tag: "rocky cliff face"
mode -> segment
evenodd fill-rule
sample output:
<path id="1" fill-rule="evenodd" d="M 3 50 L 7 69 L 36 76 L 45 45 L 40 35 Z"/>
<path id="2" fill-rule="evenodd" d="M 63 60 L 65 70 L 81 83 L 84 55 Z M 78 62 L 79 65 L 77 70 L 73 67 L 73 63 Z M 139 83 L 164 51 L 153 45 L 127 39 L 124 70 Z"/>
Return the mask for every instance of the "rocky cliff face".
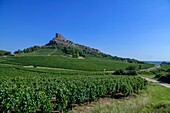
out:
<path id="1" fill-rule="evenodd" d="M 73 47 L 84 50 L 88 53 L 91 54 L 97 54 L 101 53 L 99 50 L 92 48 L 82 45 L 74 43 L 71 41 L 64 38 L 61 34 L 57 33 L 56 32 L 56 37 L 55 37 L 51 40 L 50 41 L 48 44 L 45 45 L 51 46 L 55 46 L 60 48 L 62 46 L 70 47 L 68 46 Z"/>

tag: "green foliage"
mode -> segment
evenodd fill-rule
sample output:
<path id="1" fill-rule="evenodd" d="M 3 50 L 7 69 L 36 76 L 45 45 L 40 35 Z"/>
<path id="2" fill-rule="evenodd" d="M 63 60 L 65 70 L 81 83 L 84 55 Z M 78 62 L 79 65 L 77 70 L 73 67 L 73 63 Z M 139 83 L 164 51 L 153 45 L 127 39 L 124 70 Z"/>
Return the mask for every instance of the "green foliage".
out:
<path id="1" fill-rule="evenodd" d="M 166 70 L 170 69 L 170 64 L 161 64 L 161 68 L 162 70 Z"/>
<path id="2" fill-rule="evenodd" d="M 69 54 L 72 55 L 73 58 L 78 58 L 80 56 L 85 57 L 85 53 L 84 53 L 82 49 L 81 51 L 81 49 L 69 46 L 67 48 L 66 46 L 62 49 L 61 49 L 65 54 Z"/>
<path id="3" fill-rule="evenodd" d="M 159 85 L 153 84 L 152 83 L 148 85 L 147 89 L 142 91 L 137 95 L 134 97 L 126 99 L 120 99 L 122 100 L 116 99 L 105 99 L 104 101 L 100 102 L 96 102 L 94 107 L 93 108 L 88 110 L 87 112 L 92 113 L 113 113 L 111 112 L 118 113 L 169 113 L 170 111 L 170 92 L 170 88 L 167 88 Z M 79 110 L 79 109 L 77 110 L 78 112 Z M 76 112 L 76 110 L 74 111 Z"/>
<path id="4" fill-rule="evenodd" d="M 167 72 L 170 73 L 170 69 L 167 69 Z"/>
<path id="5" fill-rule="evenodd" d="M 14 54 L 19 54 L 23 53 L 23 51 L 19 49 L 20 50 L 15 51 Z"/>
<path id="6" fill-rule="evenodd" d="M 136 68 L 136 66 L 130 65 L 132 66 L 128 66 L 125 70 L 121 69 L 115 70 L 116 71 L 112 74 L 114 75 L 137 75 Z"/>
<path id="7" fill-rule="evenodd" d="M 119 70 L 114 70 L 116 71 L 112 74 L 117 75 L 123 75 L 124 71 L 123 69 L 117 69 Z"/>
<path id="8" fill-rule="evenodd" d="M 160 80 L 158 81 L 162 81 L 165 82 L 170 83 L 170 65 L 167 63 L 162 63 L 162 65 L 160 69 L 158 69 L 151 71 L 155 76 L 154 77 L 154 78 Z"/>
<path id="9" fill-rule="evenodd" d="M 3 50 L 0 50 L 0 56 L 7 56 L 11 55 L 11 52 Z"/>
<path id="10" fill-rule="evenodd" d="M 1 57 L 0 58 L 1 59 L 5 61 L 1 63 L 17 64 L 24 65 L 30 65 L 46 67 L 62 68 L 67 69 L 79 70 L 90 71 L 103 71 L 103 69 L 109 70 L 124 69 L 128 67 L 129 66 L 133 66 L 131 65 L 138 67 L 139 64 L 134 64 L 122 62 L 123 61 L 117 61 L 113 60 L 105 59 L 100 58 L 88 57 L 85 59 L 74 59 L 66 57 L 58 56 L 19 56 L 17 57 L 9 57 L 5 58 Z M 153 66 L 149 64 L 141 64 L 139 65 L 142 65 L 142 68 Z"/>
<path id="11" fill-rule="evenodd" d="M 159 74 L 156 74 L 154 78 L 160 78 L 162 75 L 158 73 Z"/>
<path id="12" fill-rule="evenodd" d="M 108 54 L 103 53 L 98 50 L 93 48 L 89 48 L 89 47 L 77 44 L 74 44 L 77 46 L 72 46 L 68 45 L 68 46 L 61 44 L 55 45 L 57 44 L 51 45 L 52 44 L 48 44 L 44 46 L 35 46 L 27 48 L 22 50 L 18 50 L 13 53 L 16 54 L 21 54 L 23 53 L 27 55 L 48 55 L 50 54 L 45 54 L 41 53 L 42 48 L 43 49 L 46 50 L 46 48 L 48 53 L 48 49 L 55 49 L 53 50 L 57 49 L 58 51 L 57 51 L 53 54 L 52 55 L 72 55 L 73 58 L 78 58 L 78 56 L 85 57 L 89 55 L 96 57 L 97 57 L 113 60 L 121 61 L 129 63 L 136 63 L 143 64 L 145 63 L 134 59 L 127 58 L 123 58 L 115 56 L 112 56 Z M 142 66 L 139 66 L 140 69 L 142 69 Z M 32 53 L 30 54 L 27 53 Z M 59 51 L 59 54 L 58 53 Z"/>
<path id="13" fill-rule="evenodd" d="M 55 49 L 46 48 L 42 48 L 40 49 L 39 49 L 35 51 L 28 53 L 19 55 L 22 56 L 47 56 L 55 50 Z"/>
<path id="14" fill-rule="evenodd" d="M 134 70 L 126 70 L 118 69 L 120 70 L 116 70 L 113 74 L 114 75 L 137 75 L 137 72 Z"/>
<path id="15" fill-rule="evenodd" d="M 79 58 L 79 53 L 73 53 L 72 57 L 75 58 Z"/>
<path id="16" fill-rule="evenodd" d="M 162 62 L 161 65 L 169 65 L 170 63 L 168 62 Z"/>
<path id="17" fill-rule="evenodd" d="M 51 53 L 51 56 L 60 55 L 66 56 L 66 54 L 62 51 L 57 49 L 55 50 Z"/>
<path id="18" fill-rule="evenodd" d="M 97 99 L 105 96 L 114 97 L 118 94 L 122 93 L 122 96 L 128 96 L 134 94 L 132 93 L 137 93 L 141 90 L 146 88 L 147 81 L 139 77 L 131 77 L 103 75 L 95 75 L 97 76 L 92 75 L 92 72 L 73 72 L 72 71 L 73 75 L 68 75 L 72 72 L 68 71 L 69 72 L 65 73 L 65 71 L 54 71 L 54 73 L 49 70 L 27 69 L 21 67 L 15 66 L 17 67 L 9 66 L 8 67 L 0 66 L 0 112 L 4 112 L 4 113 L 12 111 L 19 112 L 34 112 L 37 110 L 44 112 L 49 112 L 54 110 L 62 112 L 72 108 L 76 104 L 81 104 L 85 102 L 91 102 Z M 84 75 L 80 76 L 75 73 L 84 73 Z M 61 72 L 66 74 L 59 74 Z M 86 75 L 85 73 L 90 73 Z"/>
<path id="19" fill-rule="evenodd" d="M 41 48 L 40 46 L 32 46 L 34 47 L 30 47 L 23 50 L 20 50 L 20 49 L 14 52 L 14 54 L 15 54 L 28 53 L 33 52 Z"/>
<path id="20" fill-rule="evenodd" d="M 141 70 L 142 69 L 142 65 L 139 65 L 138 69 Z"/>

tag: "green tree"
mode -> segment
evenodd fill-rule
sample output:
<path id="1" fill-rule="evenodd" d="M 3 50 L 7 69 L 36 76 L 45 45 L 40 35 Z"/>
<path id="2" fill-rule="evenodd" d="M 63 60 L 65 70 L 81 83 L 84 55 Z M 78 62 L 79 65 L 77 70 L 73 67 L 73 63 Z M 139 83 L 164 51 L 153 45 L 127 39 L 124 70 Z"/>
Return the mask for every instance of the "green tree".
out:
<path id="1" fill-rule="evenodd" d="M 67 54 L 68 54 L 68 48 L 66 47 L 64 47 L 63 52 Z"/>
<path id="2" fill-rule="evenodd" d="M 74 58 L 78 58 L 79 57 L 79 53 L 77 52 L 75 53 L 73 53 L 72 56 Z"/>
<path id="3" fill-rule="evenodd" d="M 4 55 L 8 55 L 7 56 L 11 55 L 11 52 L 7 51 L 6 51 Z"/>
<path id="4" fill-rule="evenodd" d="M 139 65 L 139 69 L 142 69 L 142 67 L 143 66 Z"/>
<path id="5" fill-rule="evenodd" d="M 0 50 L 0 56 L 2 56 L 6 53 L 5 52 L 4 50 Z"/>
<path id="6" fill-rule="evenodd" d="M 23 51 L 19 49 L 20 50 L 15 51 L 14 54 L 21 54 Z"/>
<path id="7" fill-rule="evenodd" d="M 5 56 L 11 55 L 11 52 L 3 50 L 0 50 L 0 56 L 2 56 L 7 55 Z"/>

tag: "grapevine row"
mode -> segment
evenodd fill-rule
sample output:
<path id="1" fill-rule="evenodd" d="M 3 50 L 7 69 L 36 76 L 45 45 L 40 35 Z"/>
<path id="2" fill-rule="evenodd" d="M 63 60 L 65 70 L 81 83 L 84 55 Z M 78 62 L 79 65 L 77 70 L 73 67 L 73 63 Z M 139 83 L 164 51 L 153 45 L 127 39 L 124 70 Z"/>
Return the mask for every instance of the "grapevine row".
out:
<path id="1" fill-rule="evenodd" d="M 115 97 L 117 94 L 121 94 L 121 96 L 128 96 L 134 93 L 138 93 L 142 89 L 146 88 L 147 82 L 143 79 L 139 77 L 129 76 L 114 76 L 110 75 L 100 76 L 84 76 L 71 75 L 67 76 L 19 76 L 8 78 L 4 78 L 0 79 L 0 112 L 6 113 L 12 111 L 19 113 L 28 112 L 36 112 L 37 109 L 44 112 L 59 111 L 66 111 L 73 108 L 76 104 L 80 105 L 84 103 L 88 103 L 100 98 L 107 96 L 111 97 Z"/>

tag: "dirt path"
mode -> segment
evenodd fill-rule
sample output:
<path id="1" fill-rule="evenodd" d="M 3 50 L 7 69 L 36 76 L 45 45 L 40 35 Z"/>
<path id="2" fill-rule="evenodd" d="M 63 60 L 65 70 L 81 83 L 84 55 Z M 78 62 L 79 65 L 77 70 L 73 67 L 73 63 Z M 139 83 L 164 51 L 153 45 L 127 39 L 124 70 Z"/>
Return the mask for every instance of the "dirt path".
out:
<path id="1" fill-rule="evenodd" d="M 163 82 L 155 80 L 150 78 L 142 77 L 143 78 L 147 80 L 148 81 L 152 82 L 157 83 L 165 87 L 170 88 L 170 84 Z"/>
<path id="2" fill-rule="evenodd" d="M 156 66 L 146 69 L 142 69 L 139 71 L 149 71 L 160 68 L 162 66 L 159 64 L 154 65 Z"/>
<path id="3" fill-rule="evenodd" d="M 43 69 L 56 70 L 61 70 L 74 71 L 81 71 L 79 70 L 74 70 L 70 69 L 58 68 L 45 67 L 35 66 L 37 67 L 33 66 L 22 66 L 25 68 L 34 68 Z"/>
<path id="4" fill-rule="evenodd" d="M 141 77 L 147 80 L 148 81 L 152 82 L 157 83 L 165 87 L 170 88 L 170 84 L 160 81 L 158 81 L 154 79 L 151 78 Z M 160 68 L 162 66 L 160 65 L 154 65 L 156 66 L 151 68 L 140 70 L 141 71 L 149 71 Z"/>
<path id="5" fill-rule="evenodd" d="M 57 49 L 55 49 L 55 50 L 48 54 L 47 56 L 51 56 L 53 53 L 57 51 Z"/>

